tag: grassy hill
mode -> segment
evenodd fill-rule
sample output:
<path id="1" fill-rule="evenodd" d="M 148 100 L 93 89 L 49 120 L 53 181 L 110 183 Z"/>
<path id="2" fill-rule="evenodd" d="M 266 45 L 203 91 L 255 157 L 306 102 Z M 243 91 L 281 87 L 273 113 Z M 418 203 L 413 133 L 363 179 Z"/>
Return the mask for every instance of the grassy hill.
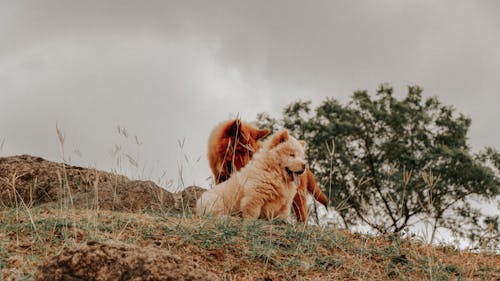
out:
<path id="1" fill-rule="evenodd" d="M 371 236 L 356 234 L 331 227 L 307 226 L 277 222 L 226 217 L 218 218 L 200 218 L 192 215 L 191 208 L 199 190 L 194 188 L 187 192 L 172 195 L 150 182 L 132 181 L 125 177 L 85 168 L 68 166 L 29 156 L 0 158 L 0 280 L 75 280 L 105 280 L 108 273 L 118 275 L 125 280 L 167 280 L 167 275 L 174 280 L 411 280 L 500 280 L 500 255 L 462 251 L 449 247 L 436 247 L 421 242 L 417 239 L 394 236 Z"/>

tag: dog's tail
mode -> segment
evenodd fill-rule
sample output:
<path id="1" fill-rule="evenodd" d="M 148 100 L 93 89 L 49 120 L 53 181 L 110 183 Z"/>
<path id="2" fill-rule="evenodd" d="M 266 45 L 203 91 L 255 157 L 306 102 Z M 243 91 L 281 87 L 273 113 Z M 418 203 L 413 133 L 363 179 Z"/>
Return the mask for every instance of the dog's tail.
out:
<path id="1" fill-rule="evenodd" d="M 327 207 L 328 203 L 328 199 L 326 195 L 322 192 L 313 175 L 310 169 L 306 169 L 307 181 L 307 190 L 313 195 L 315 199 L 326 207 Z"/>

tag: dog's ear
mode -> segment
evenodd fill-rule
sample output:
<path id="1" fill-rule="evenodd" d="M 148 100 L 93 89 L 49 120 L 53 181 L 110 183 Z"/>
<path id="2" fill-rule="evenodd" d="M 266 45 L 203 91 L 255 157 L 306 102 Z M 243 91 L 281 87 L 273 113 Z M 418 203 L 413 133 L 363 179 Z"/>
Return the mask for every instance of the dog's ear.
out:
<path id="1" fill-rule="evenodd" d="M 224 129 L 224 134 L 222 134 L 226 137 L 235 137 L 239 134 L 241 134 L 241 120 L 238 118 L 235 119 L 230 121 L 226 124 L 226 125 Z"/>
<path id="2" fill-rule="evenodd" d="M 261 130 L 258 129 L 253 132 L 254 134 L 254 139 L 257 140 L 261 139 L 266 136 L 270 133 L 270 129 L 266 128 Z"/>
<path id="3" fill-rule="evenodd" d="M 302 140 L 299 140 L 299 142 L 304 149 L 306 146 L 306 142 Z"/>
<path id="4" fill-rule="evenodd" d="M 289 138 L 289 134 L 287 130 L 284 130 L 280 132 L 276 134 L 275 134 L 271 140 L 270 147 L 268 148 L 272 148 L 282 143 L 287 141 Z"/>

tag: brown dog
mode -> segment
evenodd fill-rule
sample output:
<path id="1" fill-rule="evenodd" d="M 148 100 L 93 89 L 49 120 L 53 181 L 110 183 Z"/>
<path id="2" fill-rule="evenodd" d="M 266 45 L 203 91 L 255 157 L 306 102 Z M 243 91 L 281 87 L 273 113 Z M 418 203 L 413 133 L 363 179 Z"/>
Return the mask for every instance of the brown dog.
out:
<path id="1" fill-rule="evenodd" d="M 232 173 L 237 171 L 247 164 L 253 156 L 256 151 L 261 148 L 262 144 L 259 140 L 266 136 L 271 131 L 268 129 L 259 129 L 249 123 L 243 122 L 239 118 L 227 121 L 221 123 L 214 128 L 209 138 L 208 149 L 208 158 L 214 178 L 216 184 L 226 181 Z M 312 173 L 307 167 L 306 170 L 299 178 L 300 184 L 297 189 L 297 193 L 294 198 L 292 206 L 298 221 L 303 222 L 307 221 L 308 216 L 308 212 L 306 204 L 306 189 L 310 192 L 316 200 L 325 206 L 327 206 L 328 199 L 318 186 Z"/>
<path id="2" fill-rule="evenodd" d="M 214 178 L 216 184 L 226 181 L 232 173 L 238 170 L 247 164 L 257 150 L 261 148 L 262 143 L 258 141 L 270 133 L 270 129 L 265 129 L 261 130 L 247 123 L 243 122 L 239 119 L 235 119 L 229 121 L 223 122 L 216 126 L 212 131 L 209 138 L 208 147 L 208 159 Z"/>

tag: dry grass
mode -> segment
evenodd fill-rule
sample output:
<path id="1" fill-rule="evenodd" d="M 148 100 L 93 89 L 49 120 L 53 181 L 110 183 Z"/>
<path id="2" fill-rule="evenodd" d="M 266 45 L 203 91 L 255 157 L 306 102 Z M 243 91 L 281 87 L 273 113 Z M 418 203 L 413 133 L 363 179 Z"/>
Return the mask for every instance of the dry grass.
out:
<path id="1" fill-rule="evenodd" d="M 205 268 L 214 272 L 224 280 L 393 280 L 500 280 L 500 259 L 498 255 L 468 253 L 445 247 L 435 247 L 395 236 L 374 237 L 355 234 L 331 228 L 322 228 L 315 226 L 296 226 L 284 223 L 261 221 L 245 221 L 234 218 L 200 218 L 161 213 L 139 214 L 124 213 L 100 210 L 74 210 L 70 212 L 62 212 L 58 209 L 37 207 L 29 209 L 19 210 L 11 209 L 2 211 L 0 229 L 0 264 L 2 280 L 32 280 L 37 265 L 41 264 L 45 258 L 61 252 L 66 247 L 89 241 L 118 241 L 143 247 L 155 247 L 193 260 Z"/>
<path id="2" fill-rule="evenodd" d="M 117 241 L 141 247 L 152 247 L 193 260 L 206 270 L 214 272 L 223 280 L 452 280 L 500 280 L 500 256 L 494 254 L 465 252 L 449 247 L 435 247 L 417 240 L 395 236 L 372 236 L 356 234 L 330 227 L 294 225 L 280 222 L 257 220 L 244 220 L 229 217 L 215 218 L 200 218 L 192 215 L 189 206 L 182 204 L 181 210 L 164 209 L 122 212 L 103 209 L 99 204 L 103 195 L 98 173 L 94 171 L 94 177 L 86 182 L 85 190 L 93 190 L 91 203 L 79 208 L 74 207 L 75 184 L 68 175 L 68 168 L 64 165 L 58 177 L 59 198 L 54 203 L 37 205 L 17 194 L 9 204 L 0 203 L 0 280 L 34 280 L 37 267 L 50 257 L 62 252 L 65 248 L 92 241 Z M 12 190 L 16 190 L 16 176 L 0 179 L 6 181 Z M 60 140 L 62 156 L 64 160 L 64 135 L 56 128 Z M 162 192 L 157 199 L 162 202 Z M 36 176 L 32 184 L 37 185 Z M 118 130 L 125 136 L 126 131 Z"/>

